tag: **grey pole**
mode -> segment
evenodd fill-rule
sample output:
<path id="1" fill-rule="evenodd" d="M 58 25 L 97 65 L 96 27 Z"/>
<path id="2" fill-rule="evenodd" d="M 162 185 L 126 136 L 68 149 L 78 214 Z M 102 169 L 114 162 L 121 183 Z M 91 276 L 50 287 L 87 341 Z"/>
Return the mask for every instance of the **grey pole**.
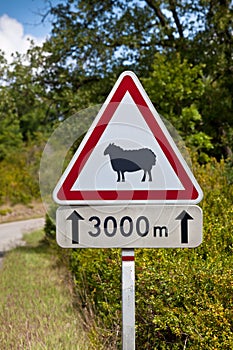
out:
<path id="1" fill-rule="evenodd" d="M 135 270 L 134 253 L 134 249 L 122 249 L 122 350 L 135 350 Z"/>

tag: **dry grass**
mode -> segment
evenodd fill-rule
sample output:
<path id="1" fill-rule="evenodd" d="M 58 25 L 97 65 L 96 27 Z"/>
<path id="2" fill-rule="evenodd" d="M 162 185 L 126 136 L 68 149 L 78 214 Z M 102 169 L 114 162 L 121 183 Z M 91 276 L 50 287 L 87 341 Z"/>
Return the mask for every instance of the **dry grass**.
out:
<path id="1" fill-rule="evenodd" d="M 27 205 L 19 204 L 14 205 L 10 204 L 5 204 L 0 206 L 0 223 L 10 222 L 14 221 L 23 220 L 40 217 L 43 217 L 45 214 L 45 210 L 42 203 L 38 201 L 34 201 Z"/>
<path id="2" fill-rule="evenodd" d="M 0 271 L 0 346 L 1 350 L 16 350 L 20 349 L 27 350 L 51 350 L 55 349 L 70 350 L 82 350 L 93 349 L 90 345 L 86 335 L 82 328 L 79 316 L 73 305 L 73 295 L 72 288 L 67 271 L 62 267 L 57 264 L 56 257 L 52 254 L 51 249 L 41 239 L 43 236 L 42 230 L 27 236 L 28 241 L 27 246 L 17 248 L 8 253 L 4 259 L 3 265 Z"/>

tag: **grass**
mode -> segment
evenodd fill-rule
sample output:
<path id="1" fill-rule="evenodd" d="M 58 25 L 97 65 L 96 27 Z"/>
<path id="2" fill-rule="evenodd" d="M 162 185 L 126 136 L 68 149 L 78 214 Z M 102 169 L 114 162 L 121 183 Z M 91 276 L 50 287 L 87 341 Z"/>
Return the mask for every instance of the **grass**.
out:
<path id="1" fill-rule="evenodd" d="M 16 248 L 7 254 L 0 269 L 0 346 L 1 350 L 51 350 L 55 349 L 70 350 L 84 350 L 91 349 L 86 335 L 82 327 L 78 313 L 73 306 L 74 298 L 72 285 L 66 269 L 57 263 L 57 258 L 48 245 L 42 240 L 43 236 L 43 231 L 37 231 L 32 234 L 25 236 L 26 246 Z"/>

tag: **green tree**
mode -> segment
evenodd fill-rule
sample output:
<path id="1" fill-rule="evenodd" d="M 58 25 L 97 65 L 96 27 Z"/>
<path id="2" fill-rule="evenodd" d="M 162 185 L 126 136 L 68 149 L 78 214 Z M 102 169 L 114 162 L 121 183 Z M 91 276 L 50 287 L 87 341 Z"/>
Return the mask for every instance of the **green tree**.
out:
<path id="1" fill-rule="evenodd" d="M 19 120 L 17 117 L 17 108 L 14 99 L 11 94 L 7 85 L 3 82 L 6 77 L 6 65 L 7 63 L 3 55 L 0 54 L 0 78 L 2 81 L 2 85 L 0 88 L 0 160 L 4 159 L 8 154 L 15 151 L 22 146 L 22 133 L 21 133 Z"/>
<path id="2" fill-rule="evenodd" d="M 201 115 L 204 143 L 208 144 L 211 137 L 215 148 L 208 152 L 219 157 L 223 154 L 227 156 L 231 155 L 232 141 L 232 107 L 231 103 L 232 79 L 232 5 L 230 0 L 210 1 L 196 0 L 192 1 L 168 0 L 150 0 L 132 1 L 121 0 L 113 1 L 68 0 L 57 5 L 51 5 L 50 10 L 53 25 L 51 37 L 44 46 L 43 70 L 40 78 L 44 85 L 64 117 L 76 110 L 91 104 L 103 102 L 114 81 L 121 71 L 127 69 L 132 69 L 142 78 L 150 78 L 155 70 L 156 55 L 160 53 L 169 58 L 179 53 L 180 61 L 202 68 L 202 76 L 205 88 L 204 92 L 197 97 L 196 90 L 190 89 L 190 99 L 195 100 L 195 104 L 188 112 L 185 100 L 181 100 L 181 109 L 185 108 L 184 113 L 190 115 L 185 119 L 200 118 L 194 109 Z M 175 118 L 181 118 L 179 112 Z M 178 62 L 174 58 L 174 65 Z M 159 99 L 161 94 L 154 99 Z M 189 129 L 193 127 L 192 122 Z"/>
<path id="3" fill-rule="evenodd" d="M 233 5 L 231 0 L 213 0 L 202 2 L 206 9 L 206 13 L 203 30 L 195 36 L 190 52 L 193 62 L 197 63 L 201 62 L 205 63 L 205 67 L 204 71 L 206 88 L 201 100 L 201 111 L 206 132 L 212 136 L 215 147 L 215 154 L 222 154 L 228 157 L 232 156 L 233 145 L 232 128 L 233 124 L 232 101 L 233 79 L 233 56 L 232 54 L 233 38 L 232 34 L 233 30 Z"/>
<path id="4" fill-rule="evenodd" d="M 187 146 L 200 154 L 198 159 L 205 162 L 208 158 L 207 154 L 209 150 L 213 148 L 210 137 L 206 133 L 203 127 L 203 119 L 199 109 L 199 102 L 205 91 L 205 84 L 202 78 L 204 65 L 199 64 L 194 66 L 185 59 L 181 60 L 180 54 L 166 56 L 163 54 L 157 53 L 153 61 L 150 77 L 143 79 L 144 85 L 153 103 L 162 116 L 169 120 L 175 128 L 179 131 Z"/>
<path id="5" fill-rule="evenodd" d="M 216 1 L 190 0 L 139 0 L 94 1 L 86 0 L 66 0 L 55 5 L 51 2 L 47 2 L 52 20 L 52 29 L 51 36 L 42 48 L 31 48 L 27 54 L 27 66 L 19 55 L 5 72 L 4 77 L 8 93 L 15 106 L 15 117 L 18 121 L 21 135 L 25 141 L 36 131 L 44 132 L 53 125 L 81 109 L 104 101 L 121 70 L 131 69 L 147 82 L 147 91 L 152 97 L 159 112 L 164 115 L 185 135 L 189 134 L 189 144 L 218 157 L 232 155 L 232 127 L 233 123 L 232 102 L 232 2 L 228 0 Z M 161 78 L 160 89 L 153 82 L 153 77 Z M 164 104 L 170 103 L 170 111 Z M 179 84 L 176 92 L 175 84 Z M 210 139 L 214 148 L 211 149 Z M 175 99 L 170 95 L 175 93 Z"/>
<path id="6" fill-rule="evenodd" d="M 43 86 L 38 78 L 42 67 L 40 61 L 34 64 L 33 60 L 36 57 L 31 58 L 32 53 L 38 57 L 40 53 L 39 48 L 35 48 L 30 51 L 26 55 L 22 57 L 19 54 L 8 67 L 6 75 L 6 82 L 9 93 L 15 104 L 17 117 L 19 121 L 21 132 L 25 141 L 26 141 L 35 133 L 39 131 L 44 133 L 51 128 L 51 123 L 53 119 L 53 104 L 48 95 L 44 85 Z M 25 59 L 28 63 L 24 63 Z"/>
<path id="7" fill-rule="evenodd" d="M 50 126 L 46 120 L 46 110 L 48 106 L 43 88 L 39 83 L 35 81 L 35 75 L 33 71 L 33 67 L 22 63 L 23 58 L 18 55 L 12 63 L 8 64 L 3 55 L 0 55 L 0 77 L 1 81 L 0 92 L 0 178 L 1 185 L 0 196 L 0 203 L 9 202 L 14 203 L 21 202 L 26 203 L 34 199 L 39 197 L 38 172 L 40 156 L 44 145 L 46 132 Z"/>

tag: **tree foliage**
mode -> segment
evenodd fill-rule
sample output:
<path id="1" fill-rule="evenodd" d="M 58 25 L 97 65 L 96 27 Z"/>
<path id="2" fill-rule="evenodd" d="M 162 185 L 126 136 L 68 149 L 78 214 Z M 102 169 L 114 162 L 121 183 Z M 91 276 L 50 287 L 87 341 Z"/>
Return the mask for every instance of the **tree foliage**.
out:
<path id="1" fill-rule="evenodd" d="M 192 106 L 187 107 L 187 95 L 185 100 L 181 90 L 179 96 L 177 90 L 175 96 L 176 102 L 179 106 L 179 112 L 172 108 L 170 114 L 162 108 L 159 113 L 166 113 L 166 118 L 179 125 L 179 129 L 185 136 L 187 129 L 187 122 L 183 126 L 180 110 L 186 108 L 184 113 L 202 120 L 201 124 L 195 123 L 202 134 L 202 149 L 215 156 L 232 156 L 232 78 L 233 74 L 232 57 L 232 16 L 233 12 L 231 1 L 205 1 L 153 0 L 127 1 L 123 0 L 111 1 L 82 1 L 68 0 L 55 6 L 51 6 L 50 11 L 53 17 L 53 25 L 51 37 L 44 47 L 46 57 L 43 75 L 43 82 L 54 92 L 53 97 L 60 99 L 60 104 L 66 114 L 70 113 L 71 107 L 103 102 L 114 81 L 121 71 L 127 69 L 132 69 L 141 77 L 152 81 L 154 76 L 160 78 L 162 69 L 164 73 L 164 62 L 168 60 L 166 75 L 180 88 L 180 84 L 186 84 L 184 94 L 187 93 L 187 87 L 189 83 L 189 99 L 195 102 Z M 164 91 L 171 93 L 171 84 L 163 77 L 164 86 L 161 81 L 153 82 L 160 86 L 160 90 L 155 88 L 153 94 L 153 100 L 155 104 L 160 106 L 161 98 L 163 104 L 171 104 L 171 99 L 165 95 Z M 192 67 L 185 75 L 182 71 L 182 65 Z M 193 135 L 193 122 L 189 129 L 191 139 Z M 198 140 L 194 138 L 193 143 L 197 144 Z M 210 139 L 215 147 L 211 148 Z M 196 79 L 199 83 L 196 91 Z M 193 109 L 188 113 L 187 108 Z"/>
<path id="2" fill-rule="evenodd" d="M 4 160 L 7 155 L 18 151 L 29 143 L 39 133 L 46 135 L 65 118 L 90 105 L 102 104 L 119 74 L 124 70 L 130 69 L 136 72 L 143 83 L 158 112 L 163 115 L 177 128 L 189 147 L 199 154 L 199 160 L 204 163 L 211 156 L 219 158 L 232 156 L 233 131 L 232 94 L 233 86 L 232 43 L 232 2 L 228 0 L 196 0 L 192 1 L 168 0 L 119 0 L 113 1 L 67 0 L 54 3 L 46 0 L 52 24 L 51 34 L 42 48 L 32 46 L 25 56 L 16 55 L 12 63 L 7 63 L 2 52 L 0 54 L 0 78 L 2 83 L 0 89 L 0 142 L 0 160 Z"/>
<path id="3" fill-rule="evenodd" d="M 34 81 L 34 76 L 32 67 L 22 63 L 22 58 L 18 54 L 10 65 L 7 63 L 3 56 L 0 57 L 0 77 L 1 81 L 0 92 L 0 179 L 1 183 L 0 198 L 0 205 L 7 202 L 16 203 L 20 202 L 27 203 L 39 197 L 38 171 L 41 152 L 47 136 L 46 132 L 52 128 L 47 125 L 46 116 L 46 106 L 43 87 L 40 86 L 39 82 Z"/>
<path id="4" fill-rule="evenodd" d="M 195 152 L 199 154 L 199 160 L 204 161 L 208 159 L 207 154 L 209 150 L 213 148 L 211 137 L 204 133 L 203 128 L 203 118 L 199 110 L 199 101 L 202 97 L 205 91 L 205 85 L 202 78 L 204 65 L 198 64 L 194 66 L 185 59 L 181 59 L 180 54 L 176 54 L 175 57 L 170 57 L 157 53 L 152 64 L 152 70 L 150 77 L 143 79 L 144 86 L 156 108 L 165 118 L 169 120 L 176 129 L 180 131 L 181 137 L 186 141 L 186 145 Z"/>

